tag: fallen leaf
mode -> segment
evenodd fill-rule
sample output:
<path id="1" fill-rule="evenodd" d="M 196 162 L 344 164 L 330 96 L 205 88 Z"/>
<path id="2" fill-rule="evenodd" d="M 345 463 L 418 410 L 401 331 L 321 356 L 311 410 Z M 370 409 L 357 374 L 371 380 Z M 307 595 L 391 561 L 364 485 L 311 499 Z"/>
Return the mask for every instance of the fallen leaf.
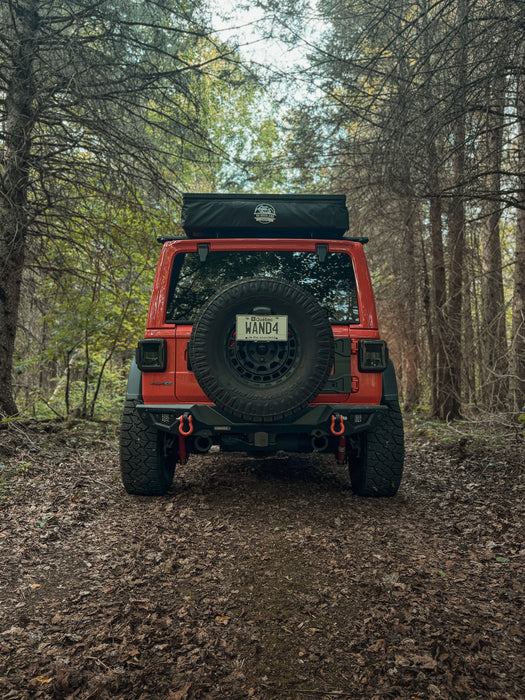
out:
<path id="1" fill-rule="evenodd" d="M 36 677 L 35 680 L 43 684 L 48 684 L 52 682 L 53 681 L 53 677 L 49 678 L 45 676 L 41 675 Z"/>
<path id="2" fill-rule="evenodd" d="M 187 700 L 189 691 L 191 688 L 191 682 L 188 682 L 180 689 L 176 691 L 170 691 L 168 696 L 169 700 Z"/>

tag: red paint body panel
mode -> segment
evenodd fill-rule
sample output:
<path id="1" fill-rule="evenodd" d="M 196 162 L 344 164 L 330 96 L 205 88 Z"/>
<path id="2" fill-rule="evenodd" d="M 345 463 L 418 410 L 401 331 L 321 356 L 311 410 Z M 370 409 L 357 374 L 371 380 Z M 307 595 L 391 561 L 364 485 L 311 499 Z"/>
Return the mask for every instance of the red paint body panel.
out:
<path id="1" fill-rule="evenodd" d="M 194 403 L 211 404 L 199 385 L 193 373 L 187 367 L 187 344 L 191 335 L 192 325 L 165 323 L 167 300 L 173 262 L 176 254 L 187 252 L 197 252 L 199 245 L 208 245 L 210 251 L 294 251 L 315 252 L 317 245 L 327 246 L 330 253 L 345 253 L 351 256 L 354 268 L 360 319 L 359 324 L 333 326 L 334 338 L 379 338 L 376 312 L 371 282 L 362 244 L 348 240 L 258 239 L 206 239 L 190 240 L 183 239 L 164 243 L 162 249 L 153 288 L 145 338 L 165 338 L 167 342 L 167 366 L 164 372 L 144 373 L 142 379 L 142 391 L 145 404 Z M 320 394 L 311 405 L 330 403 L 346 403 L 352 405 L 379 405 L 382 391 L 382 376 L 380 372 L 359 373 L 356 354 L 351 355 L 351 374 L 357 381 L 359 388 L 350 394 Z"/>

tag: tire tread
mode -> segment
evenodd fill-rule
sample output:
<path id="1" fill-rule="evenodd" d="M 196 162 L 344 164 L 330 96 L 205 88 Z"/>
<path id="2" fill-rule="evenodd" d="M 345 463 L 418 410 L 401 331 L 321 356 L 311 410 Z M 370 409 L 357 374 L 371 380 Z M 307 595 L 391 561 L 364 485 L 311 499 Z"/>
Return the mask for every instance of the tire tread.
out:
<path id="1" fill-rule="evenodd" d="M 397 492 L 401 483 L 404 465 L 404 436 L 402 416 L 398 402 L 392 402 L 386 415 L 382 416 L 375 428 L 367 432 L 364 438 L 363 453 L 360 458 L 350 464 L 350 474 L 353 492 L 360 496 L 393 497 Z"/>
<path id="2" fill-rule="evenodd" d="M 143 423 L 136 409 L 137 401 L 128 399 L 125 403 L 121 424 L 120 437 L 120 469 L 122 482 L 127 492 L 134 495 L 144 495 L 151 496 L 164 495 L 169 489 L 173 479 L 174 467 L 167 464 L 167 458 L 161 454 L 159 435 L 156 429 Z"/>

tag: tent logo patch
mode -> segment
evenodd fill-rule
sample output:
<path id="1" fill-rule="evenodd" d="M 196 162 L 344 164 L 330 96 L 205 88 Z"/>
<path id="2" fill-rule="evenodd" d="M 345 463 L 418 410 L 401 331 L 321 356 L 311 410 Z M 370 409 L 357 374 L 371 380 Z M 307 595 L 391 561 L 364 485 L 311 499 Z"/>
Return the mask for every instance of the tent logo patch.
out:
<path id="1" fill-rule="evenodd" d="M 254 217 L 257 222 L 263 224 L 273 223 L 276 218 L 276 212 L 273 206 L 263 203 L 256 206 L 254 213 Z"/>

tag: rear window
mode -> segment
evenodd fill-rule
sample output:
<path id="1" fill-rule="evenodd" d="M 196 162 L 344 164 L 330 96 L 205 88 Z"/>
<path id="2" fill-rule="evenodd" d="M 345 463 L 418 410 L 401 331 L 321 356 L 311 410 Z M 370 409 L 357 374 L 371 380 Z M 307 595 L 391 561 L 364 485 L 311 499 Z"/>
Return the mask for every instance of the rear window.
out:
<path id="1" fill-rule="evenodd" d="M 320 262 L 316 253 L 308 252 L 229 251 L 208 253 L 205 261 L 201 261 L 197 253 L 183 253 L 175 257 L 169 291 L 166 319 L 166 323 L 192 323 L 203 304 L 224 286 L 239 279 L 257 276 L 265 276 L 290 281 L 309 292 L 327 310 L 331 323 L 359 324 L 359 316 L 354 271 L 350 256 L 344 253 L 329 253 L 324 262 Z"/>

